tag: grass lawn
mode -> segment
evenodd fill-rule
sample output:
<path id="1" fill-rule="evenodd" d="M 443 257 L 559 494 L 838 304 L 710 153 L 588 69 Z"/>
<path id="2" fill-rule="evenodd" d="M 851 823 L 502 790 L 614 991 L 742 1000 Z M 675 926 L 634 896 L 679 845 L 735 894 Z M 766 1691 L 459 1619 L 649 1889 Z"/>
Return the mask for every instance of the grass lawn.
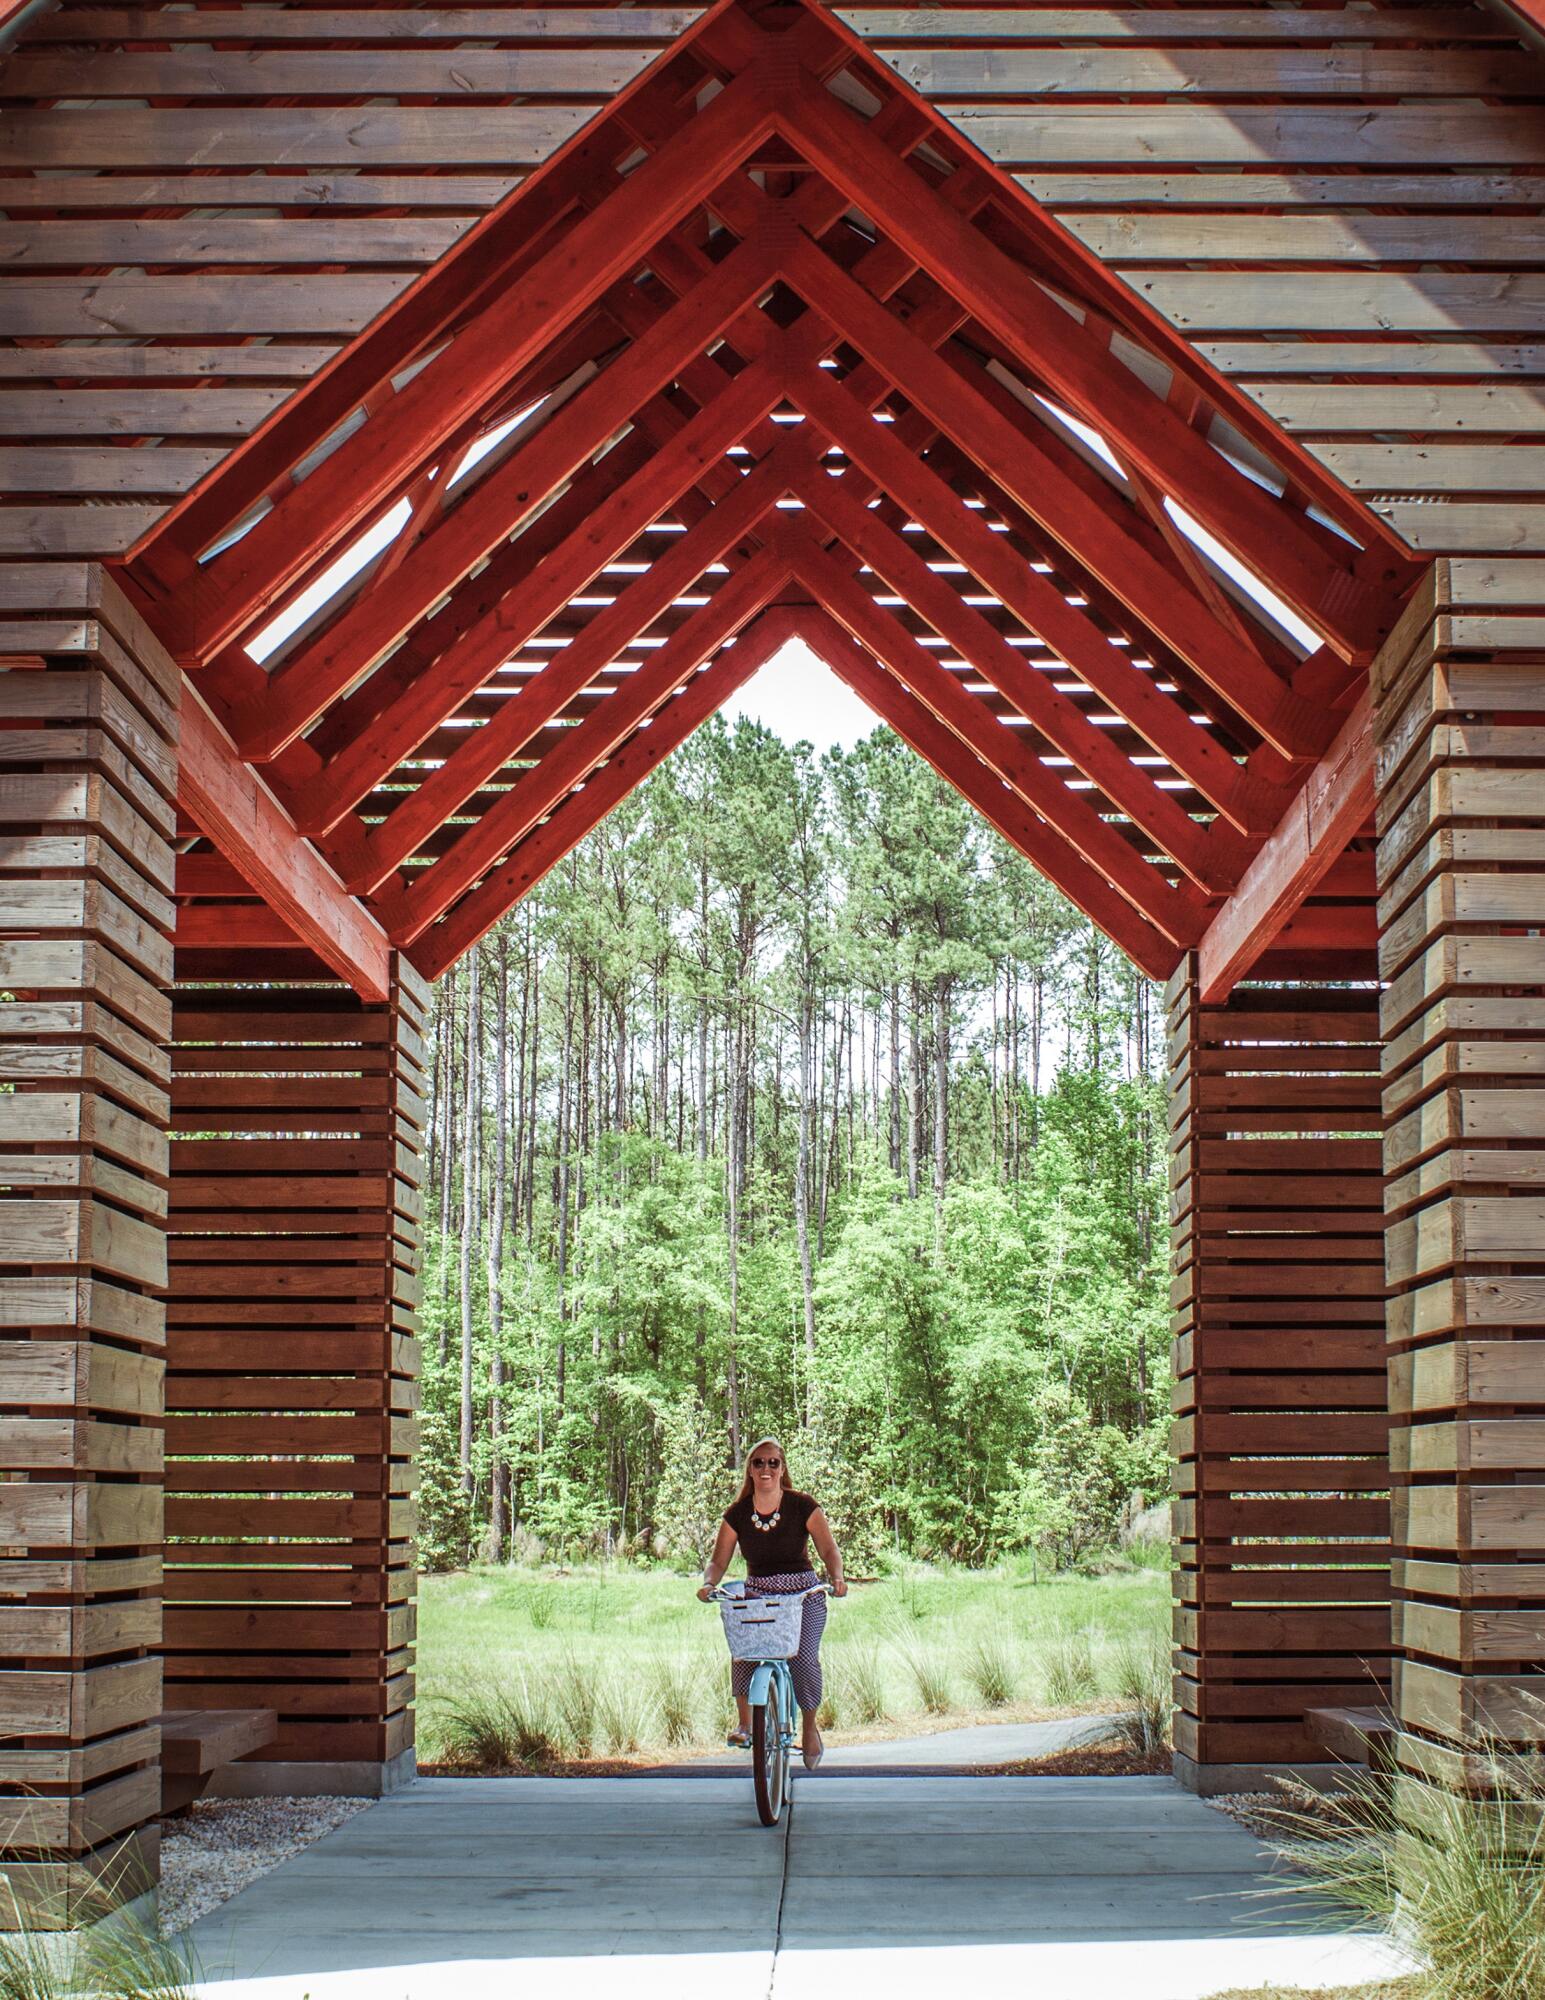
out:
<path id="1" fill-rule="evenodd" d="M 685 1755 L 720 1744 L 730 1711 L 727 1657 L 716 1611 L 695 1600 L 695 1579 L 666 1571 L 597 1566 L 568 1569 L 504 1567 L 422 1578 L 418 1647 L 419 1753 L 422 1762 L 523 1763 L 550 1757 Z M 1005 1721 L 1118 1704 L 1123 1683 L 1135 1670 L 1167 1676 L 1168 1573 L 1137 1565 L 1096 1577 L 1070 1575 L 1036 1579 L 1027 1565 L 980 1572 L 915 1566 L 886 1579 L 854 1585 L 846 1601 L 832 1604 L 823 1651 L 828 1691 L 822 1720 L 838 1740 L 911 1734 L 978 1721 Z"/>

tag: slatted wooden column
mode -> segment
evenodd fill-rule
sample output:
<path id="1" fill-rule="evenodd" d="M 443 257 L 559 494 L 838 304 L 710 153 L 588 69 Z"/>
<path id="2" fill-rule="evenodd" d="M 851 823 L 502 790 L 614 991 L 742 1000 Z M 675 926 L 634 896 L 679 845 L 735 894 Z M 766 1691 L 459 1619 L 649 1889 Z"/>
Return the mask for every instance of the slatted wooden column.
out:
<path id="1" fill-rule="evenodd" d="M 1381 734 L 1379 845 L 1391 1226 L 1388 1240 L 1396 1505 L 1397 1686 L 1401 1762 L 1447 1782 L 1462 1776 L 1465 1746 L 1482 1733 L 1525 1744 L 1543 1741 L 1540 1668 L 1545 1659 L 1545 935 L 1545 563 L 1443 560 L 1375 667 Z"/>
<path id="2" fill-rule="evenodd" d="M 163 1369 L 168 1003 L 178 688 L 176 671 L 97 569 L 0 569 L 0 1096 L 0 1792 L 0 1842 L 6 1847 L 0 1926 L 12 1919 L 14 1895 L 45 1916 L 73 1915 L 93 1881 L 133 1893 L 154 1877 L 159 1796 Z"/>
<path id="3" fill-rule="evenodd" d="M 167 1703 L 171 1707 L 271 1707 L 279 1713 L 279 1737 L 263 1757 L 231 1768 L 229 1790 L 377 1791 L 411 1771 L 412 1500 L 420 1207 L 419 1160 L 424 1111 L 421 1034 L 428 992 L 408 965 L 396 965 L 390 1004 L 367 1006 L 336 982 L 260 984 L 186 976 L 180 953 L 174 1024 L 171 1267 L 169 1322 Z M 252 953 L 250 980 L 264 977 L 264 955 Z"/>
<path id="4" fill-rule="evenodd" d="M 1370 986 L 1253 985 L 1239 988 L 1224 1007 L 1199 1004 L 1193 962 L 1182 966 L 1168 986 L 1175 1340 L 1177 1776 L 1205 1792 L 1237 1788 L 1254 1770 L 1323 1761 L 1302 1720 L 1307 1707 L 1378 1701 L 1388 1662 L 1387 1484 L 1377 995 Z"/>

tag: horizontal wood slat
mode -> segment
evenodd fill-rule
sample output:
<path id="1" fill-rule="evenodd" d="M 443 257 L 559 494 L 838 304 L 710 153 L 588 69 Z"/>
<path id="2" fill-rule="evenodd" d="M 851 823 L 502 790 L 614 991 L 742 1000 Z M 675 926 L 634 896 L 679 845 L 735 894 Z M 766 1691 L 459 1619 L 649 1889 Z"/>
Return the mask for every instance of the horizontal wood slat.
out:
<path id="1" fill-rule="evenodd" d="M 1545 590 L 1545 564 L 1442 561 L 1374 667 L 1380 743 L 1379 865 L 1387 1112 L 1391 1375 L 1399 1755 L 1401 1766 L 1453 1783 L 1484 1779 L 1479 1739 L 1486 1732 L 1533 1746 L 1545 1737 L 1523 1678 L 1538 1672 L 1545 1612 L 1545 1485 L 1545 1428 L 1545 1070 L 1539 1040 L 1545 973 L 1536 948 L 1545 908 L 1539 772 L 1545 697 L 1539 622 L 1528 611 Z"/>
<path id="2" fill-rule="evenodd" d="M 385 1763 L 411 1742 L 410 1681 L 403 1664 L 412 1636 L 411 1535 L 420 1201 L 417 1164 L 424 1108 L 420 1035 L 428 994 L 414 972 L 394 963 L 390 1000 L 371 1007 L 336 983 L 293 986 L 179 975 L 173 1029 L 172 1119 L 198 1136 L 172 1139 L 168 1372 L 168 1556 L 177 1577 L 166 1625 L 168 1702 L 180 1708 L 273 1708 L 279 1730 L 253 1761 Z M 264 959 L 248 967 L 252 982 L 268 981 Z"/>
<path id="3" fill-rule="evenodd" d="M 1203 1005 L 1194 955 L 1169 984 L 1170 1155 L 1175 1353 L 1177 1744 L 1184 1772 L 1196 1767 L 1317 1762 L 1321 1757 L 1304 1710 L 1332 1699 L 1373 1699 L 1387 1680 L 1390 1628 L 1384 1539 L 1388 1528 L 1379 1077 L 1377 998 L 1367 987 L 1242 984 L 1227 1005 Z M 1329 1212 L 1366 1216 L 1360 1229 L 1329 1230 Z"/>
<path id="4" fill-rule="evenodd" d="M 23 652 L 20 637 L 45 641 L 40 668 L 0 669 L 0 1177 L 0 1596 L 0 1779 L 24 1789 L 0 1804 L 0 1839 L 10 1891 L 39 1902 L 62 1881 L 64 1915 L 96 1872 L 118 1863 L 154 1876 L 159 1783 L 164 1308 L 168 1066 L 163 1047 L 174 907 L 171 901 L 178 677 L 115 587 L 98 572 L 0 568 L 0 657 Z"/>

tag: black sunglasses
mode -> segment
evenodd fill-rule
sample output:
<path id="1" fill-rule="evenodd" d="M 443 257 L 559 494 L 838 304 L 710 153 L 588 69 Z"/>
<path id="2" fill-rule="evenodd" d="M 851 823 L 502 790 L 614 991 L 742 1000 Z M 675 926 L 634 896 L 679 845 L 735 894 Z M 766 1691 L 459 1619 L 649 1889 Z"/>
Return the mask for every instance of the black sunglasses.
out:
<path id="1" fill-rule="evenodd" d="M 752 1468 L 773 1470 L 782 1468 L 782 1460 L 753 1457 L 751 1461 Z"/>

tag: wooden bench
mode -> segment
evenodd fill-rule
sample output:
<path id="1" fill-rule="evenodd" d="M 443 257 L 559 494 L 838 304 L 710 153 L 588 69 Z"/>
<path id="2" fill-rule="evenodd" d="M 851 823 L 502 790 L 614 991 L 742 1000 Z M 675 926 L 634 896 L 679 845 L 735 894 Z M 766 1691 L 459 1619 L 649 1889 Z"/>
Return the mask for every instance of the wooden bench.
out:
<path id="1" fill-rule="evenodd" d="M 1398 1729 L 1392 1711 L 1382 1706 L 1313 1708 L 1306 1711 L 1305 1722 L 1310 1736 L 1344 1762 L 1364 1765 L 1378 1775 L 1387 1776 L 1394 1770 Z"/>
<path id="2" fill-rule="evenodd" d="M 217 1771 L 274 1741 L 277 1735 L 277 1714 L 270 1709 L 166 1710 L 160 1718 L 162 1737 L 162 1818 L 182 1814 L 201 1796 Z"/>

